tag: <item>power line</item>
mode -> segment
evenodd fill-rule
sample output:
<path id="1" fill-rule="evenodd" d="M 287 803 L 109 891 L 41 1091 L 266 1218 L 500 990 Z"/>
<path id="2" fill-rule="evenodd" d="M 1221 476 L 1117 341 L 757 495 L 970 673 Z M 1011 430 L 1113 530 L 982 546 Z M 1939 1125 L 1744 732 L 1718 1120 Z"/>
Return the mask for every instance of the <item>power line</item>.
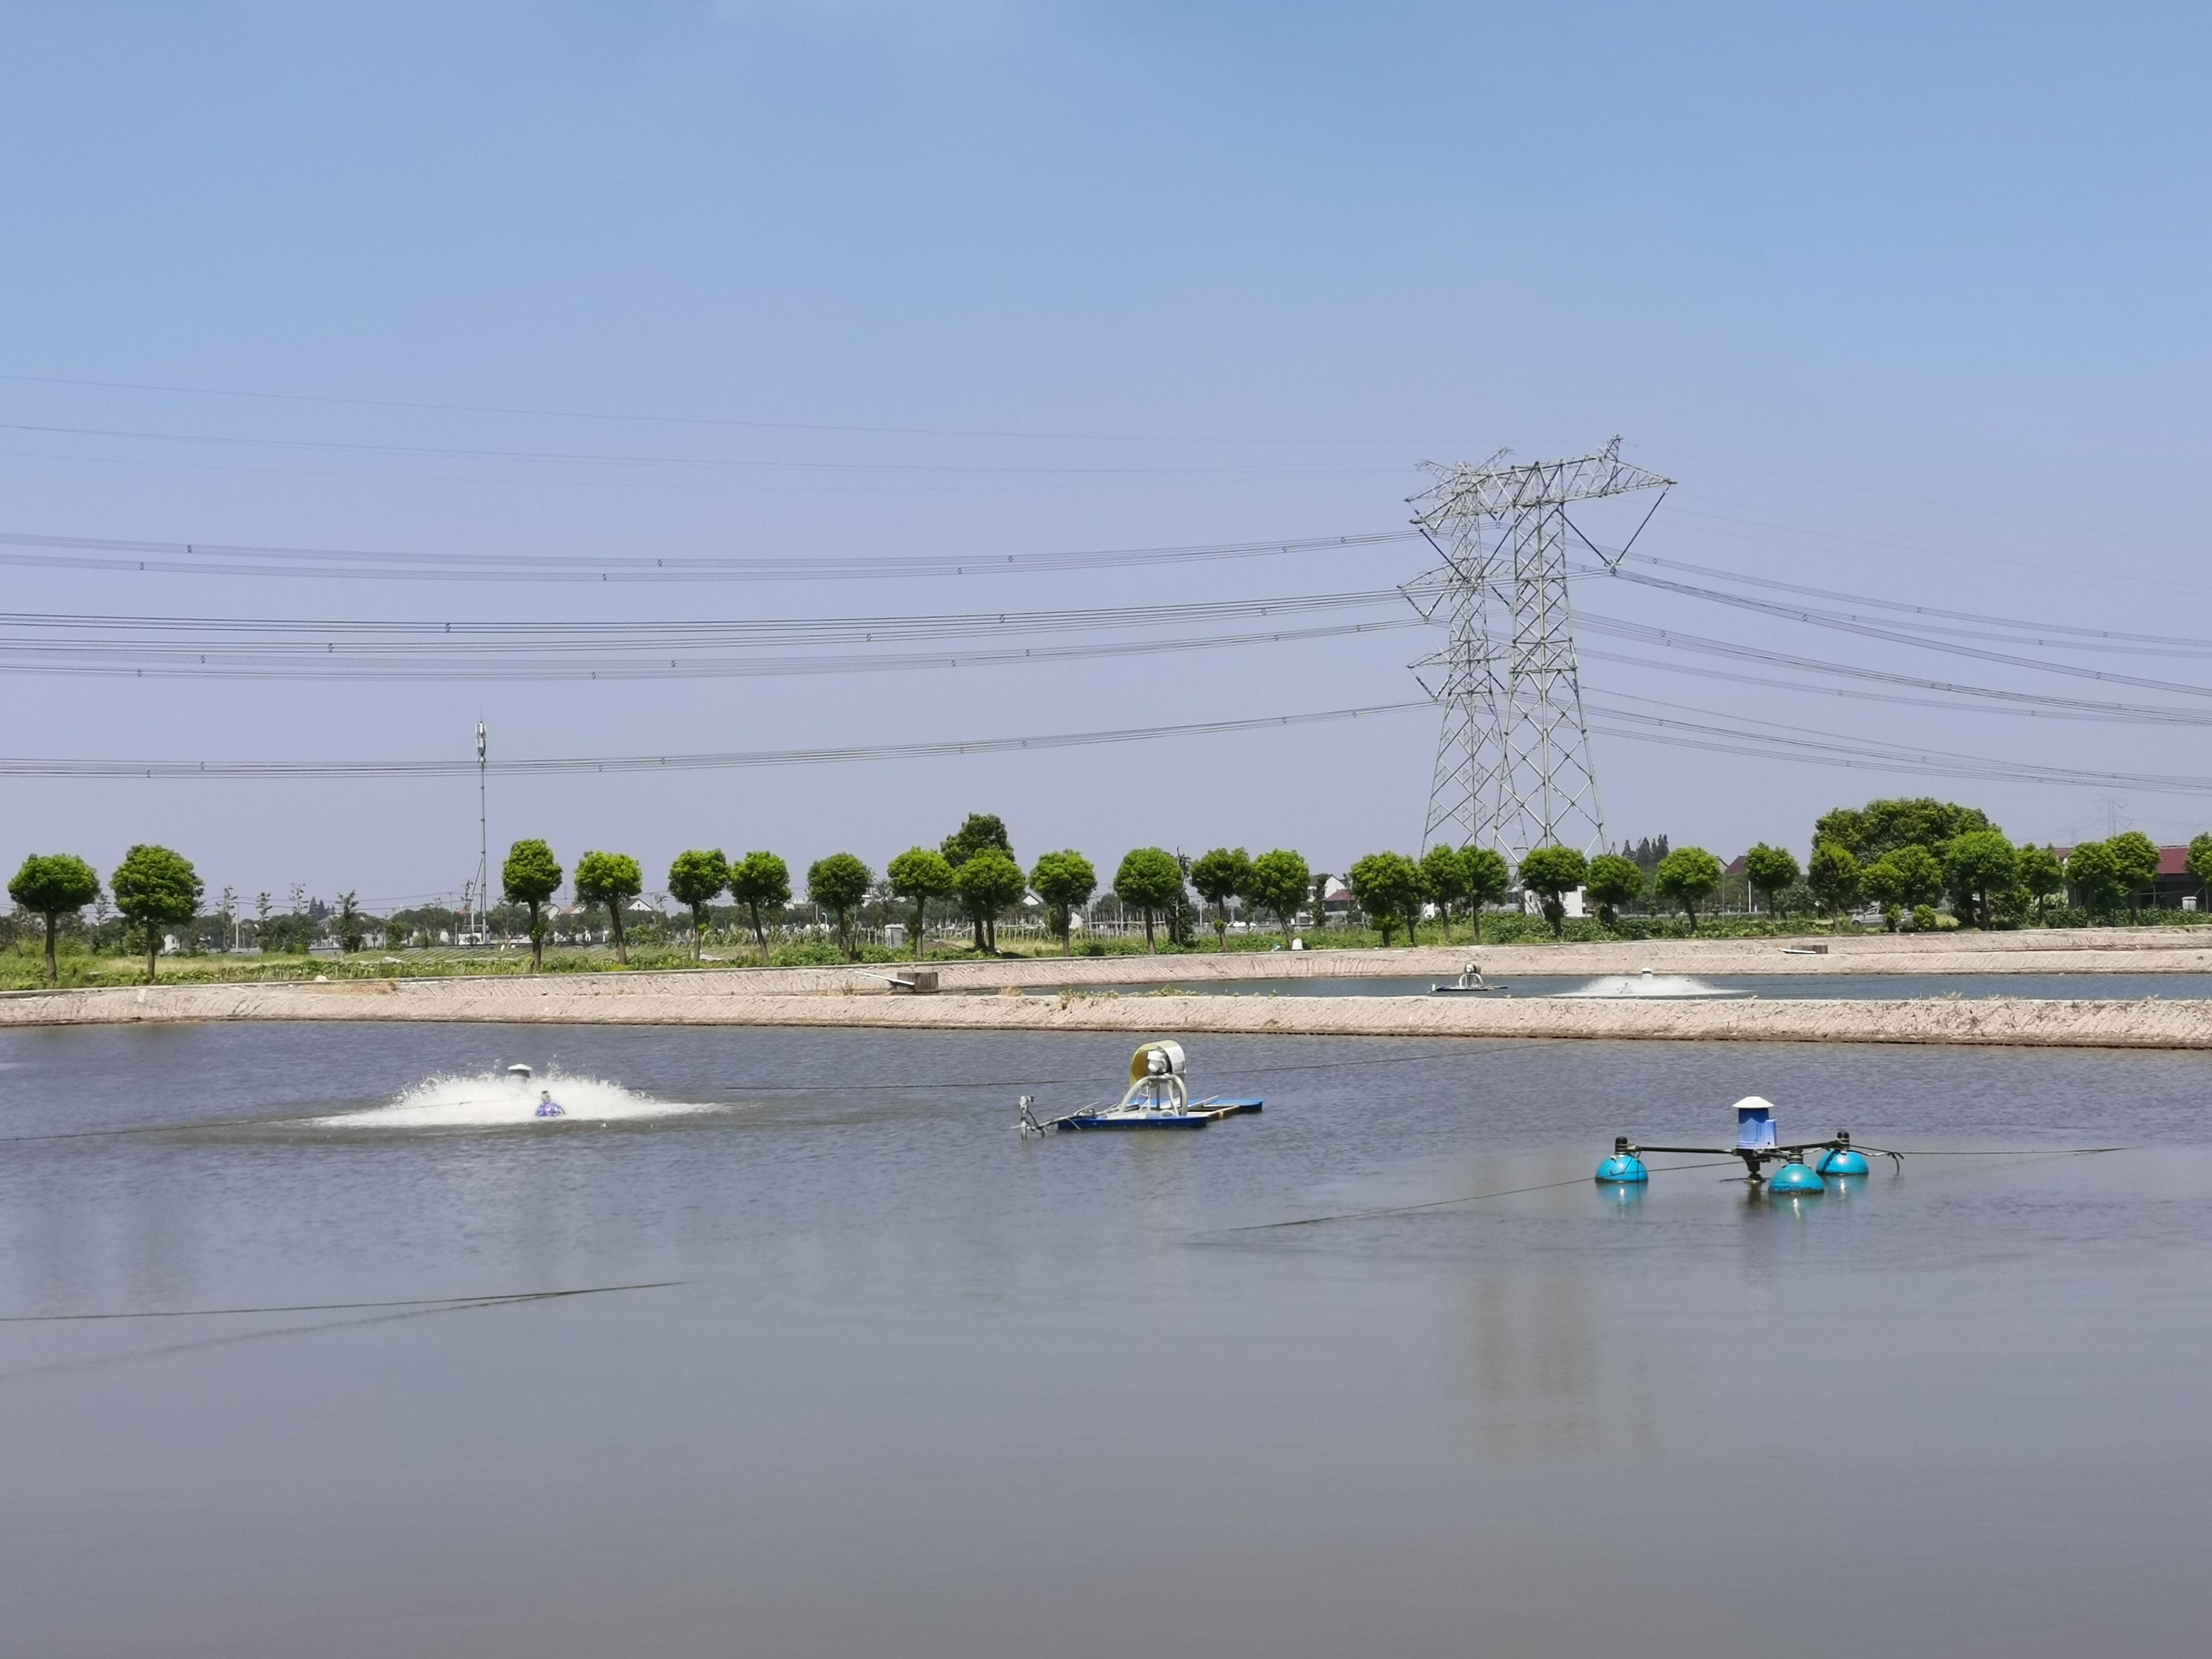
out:
<path id="1" fill-rule="evenodd" d="M 1778 609 L 1768 602 L 1619 569 L 1579 566 L 1574 574 L 1590 578 L 1608 575 L 1691 597 L 1776 611 L 1793 619 L 1817 625 L 1863 624 L 1907 631 L 1915 644 L 1946 637 L 2032 645 L 2045 648 L 2152 656 L 2200 656 L 2212 652 L 2212 640 L 2184 636 L 2145 635 L 2022 621 L 1967 612 L 1942 611 L 1863 596 L 1830 594 L 1866 607 L 1911 612 L 1909 616 L 1870 617 L 1830 609 Z M 1825 592 L 1779 582 L 1723 574 L 1728 580 L 1803 592 Z M 1950 627 L 1922 617 L 1956 617 L 1984 624 L 1974 628 Z M 2014 632 L 2018 629 L 2039 629 L 2034 635 Z"/>
<path id="2" fill-rule="evenodd" d="M 2094 641 L 2164 644 L 2212 651 L 2212 638 L 2142 634 L 2018 618 L 1936 607 L 1790 582 L 1639 552 L 1624 555 L 1635 561 L 1742 585 L 1833 600 L 1922 617 L 2076 636 Z"/>
<path id="3" fill-rule="evenodd" d="M 674 556 L 608 556 L 587 558 L 535 555 L 447 554 L 66 536 L 27 532 L 0 532 L 0 548 L 54 549 L 55 552 L 0 552 L 0 566 L 141 574 L 401 580 L 593 583 L 691 581 L 867 580 L 1073 572 L 1192 564 L 1365 547 L 1416 539 L 1412 529 L 1333 536 L 1161 547 L 1000 555 L 867 556 L 814 558 Z"/>
<path id="4" fill-rule="evenodd" d="M 504 775 L 526 776 L 739 769 L 980 755 L 1152 741 L 1164 738 L 1304 726 L 1434 708 L 1425 700 L 1289 714 L 1067 733 L 932 742 L 648 756 L 489 760 L 484 769 Z M 58 778 L 376 779 L 453 777 L 475 775 L 478 763 L 473 757 L 451 760 L 368 762 L 285 761 L 179 762 L 46 758 L 0 758 L 0 776 Z"/>
<path id="5" fill-rule="evenodd" d="M 1764 759 L 1984 781 L 2039 783 L 2071 787 L 2120 785 L 2156 793 L 2192 794 L 2212 793 L 2212 777 L 2094 771 L 1954 754 L 1942 750 L 1905 750 L 1835 736 L 1834 742 L 1776 735 L 1612 708 L 1592 712 L 1650 728 L 1643 731 L 1592 726 L 1606 735 L 1637 741 Z"/>
<path id="6" fill-rule="evenodd" d="M 210 648 L 209 641 L 234 635 L 269 653 L 375 654 L 403 650 L 440 655 L 465 652 L 510 655 L 544 651 L 550 640 L 563 652 L 855 644 L 1038 633 L 1109 630 L 1374 607 L 1399 602 L 1402 590 L 1389 589 L 1140 605 L 920 615 L 637 621 L 445 622 L 387 619 L 149 617 L 96 613 L 0 612 L 0 626 L 31 637 L 0 640 L 9 650 L 46 653 L 129 643 L 137 649 L 196 653 Z M 183 645 L 137 645 L 137 637 L 195 636 Z M 110 629 L 121 639 L 48 637 Z"/>
<path id="7" fill-rule="evenodd" d="M 73 644 L 66 647 L 74 659 L 11 661 L 12 645 L 0 641 L 0 673 L 47 677 L 392 683 L 580 682 L 803 677 L 1027 665 L 1305 642 L 1424 626 L 1419 617 L 1390 617 L 1375 621 L 1231 635 L 973 651 L 957 653 L 841 654 L 830 656 L 657 658 L 650 661 L 603 659 L 584 665 L 555 658 L 492 661 L 467 658 L 428 661 L 386 658 L 365 666 L 353 655 L 311 653 L 289 659 L 262 659 L 249 652 L 117 647 Z"/>
<path id="8" fill-rule="evenodd" d="M 1954 698 L 1916 697 L 1741 673 L 1687 663 L 1672 663 L 1587 648 L 1580 653 L 1584 660 L 1611 662 L 1641 669 L 1786 690 L 1812 696 L 1982 714 L 2002 714 L 2036 719 L 2124 724 L 2212 726 L 2212 710 L 2146 708 L 2019 694 L 1985 693 L 1989 696 L 2017 696 L 2045 707 L 2018 707 L 2008 702 L 1995 706 Z M 1931 686 L 1945 684 L 1899 675 L 1883 677 L 1899 684 Z"/>
<path id="9" fill-rule="evenodd" d="M 1609 573 L 1618 580 L 1830 629 L 2037 672 L 2196 696 L 2212 697 L 2212 687 L 2124 674 L 2081 665 L 1992 651 L 1982 647 L 1928 638 L 1898 629 L 1622 570 Z M 1585 574 L 1605 574 L 1586 569 Z"/>

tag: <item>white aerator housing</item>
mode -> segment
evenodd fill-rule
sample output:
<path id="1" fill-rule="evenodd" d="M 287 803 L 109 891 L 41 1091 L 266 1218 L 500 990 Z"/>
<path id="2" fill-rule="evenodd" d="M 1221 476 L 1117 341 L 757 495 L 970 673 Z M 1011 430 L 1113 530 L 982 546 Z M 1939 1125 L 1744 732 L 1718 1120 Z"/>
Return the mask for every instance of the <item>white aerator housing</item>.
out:
<path id="1" fill-rule="evenodd" d="M 1774 1118 L 1775 1107 L 1763 1097 L 1753 1096 L 1739 1100 L 1735 1107 L 1738 1125 L 1736 1146 L 1738 1151 L 1759 1151 L 1776 1149 L 1778 1131 Z"/>

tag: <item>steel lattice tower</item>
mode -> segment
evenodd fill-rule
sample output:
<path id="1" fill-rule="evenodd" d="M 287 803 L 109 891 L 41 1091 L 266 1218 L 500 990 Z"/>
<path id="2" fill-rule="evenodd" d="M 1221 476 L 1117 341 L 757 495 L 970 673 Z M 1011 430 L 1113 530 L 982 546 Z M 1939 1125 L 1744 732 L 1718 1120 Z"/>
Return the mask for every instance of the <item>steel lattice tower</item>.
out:
<path id="1" fill-rule="evenodd" d="M 1579 686 L 1565 565 L 1570 542 L 1588 543 L 1566 516 L 1568 504 L 1668 485 L 1671 481 L 1620 459 L 1618 436 L 1595 453 L 1564 461 L 1509 465 L 1504 450 L 1478 465 L 1429 466 L 1437 482 L 1414 501 L 1417 524 L 1444 562 L 1407 587 L 1407 596 L 1425 617 L 1443 617 L 1449 635 L 1444 648 L 1412 665 L 1423 684 L 1444 709 L 1421 844 L 1492 846 L 1517 865 L 1530 848 L 1555 842 L 1591 851 L 1603 843 L 1604 825 Z"/>

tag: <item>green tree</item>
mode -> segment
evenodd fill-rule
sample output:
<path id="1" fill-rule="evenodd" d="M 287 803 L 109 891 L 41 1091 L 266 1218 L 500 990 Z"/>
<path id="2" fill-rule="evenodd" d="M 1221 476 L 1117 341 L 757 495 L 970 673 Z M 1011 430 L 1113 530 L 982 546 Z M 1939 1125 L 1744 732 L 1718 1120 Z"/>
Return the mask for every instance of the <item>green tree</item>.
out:
<path id="1" fill-rule="evenodd" d="M 592 851 L 580 856 L 574 874 L 574 890 L 580 905 L 601 904 L 606 908 L 618 963 L 628 964 L 623 914 L 625 906 L 642 892 L 641 872 L 635 859 L 625 854 Z"/>
<path id="2" fill-rule="evenodd" d="M 1747 881 L 1764 899 L 1769 915 L 1775 914 L 1777 896 L 1802 878 L 1801 868 L 1794 855 L 1787 850 L 1763 842 L 1755 845 L 1744 855 Z"/>
<path id="3" fill-rule="evenodd" d="M 915 903 L 914 949 L 916 961 L 925 954 L 926 907 L 930 899 L 943 899 L 953 894 L 955 872 L 940 853 L 916 846 L 892 858 L 886 870 L 892 893 Z"/>
<path id="4" fill-rule="evenodd" d="M 850 853 L 836 853 L 813 862 L 807 872 L 807 890 L 811 902 L 833 914 L 842 951 L 848 960 L 854 955 L 851 927 L 852 915 L 864 903 L 874 876 L 864 861 Z"/>
<path id="5" fill-rule="evenodd" d="M 1948 842 L 1960 834 L 1995 827 L 1982 810 L 1928 798 L 1877 799 L 1859 809 L 1836 809 L 1820 817 L 1814 828 L 1814 842 L 1833 842 L 1846 848 L 1861 865 L 1907 845 L 1918 845 L 1940 858 Z"/>
<path id="6" fill-rule="evenodd" d="M 2030 902 L 2034 914 L 2040 919 L 2051 898 L 2063 892 L 2066 883 L 2063 868 L 2052 848 L 2029 846 L 2020 848 L 2016 879 Z"/>
<path id="7" fill-rule="evenodd" d="M 2118 862 L 2106 842 L 2090 842 L 2074 846 L 2063 866 L 2066 880 L 2092 913 L 2110 920 L 2125 894 L 2125 884 Z"/>
<path id="8" fill-rule="evenodd" d="M 45 962 L 48 985 L 58 985 L 57 935 L 62 916 L 74 916 L 99 895 L 100 887 L 97 873 L 88 863 L 73 854 L 27 855 L 7 889 L 12 901 L 23 910 L 40 915 L 45 926 Z"/>
<path id="9" fill-rule="evenodd" d="M 154 983 L 163 927 L 182 927 L 194 921 L 204 887 L 190 861 L 172 850 L 153 843 L 132 846 L 111 877 L 109 884 L 118 911 L 140 932 L 147 956 L 147 983 Z"/>
<path id="10" fill-rule="evenodd" d="M 1480 944 L 1483 908 L 1502 902 L 1511 890 L 1510 867 L 1503 854 L 1492 849 L 1470 847 L 1462 850 L 1462 864 L 1467 890 L 1466 902 L 1473 920 L 1474 941 Z"/>
<path id="11" fill-rule="evenodd" d="M 1896 864 L 1896 854 L 1887 854 L 1862 868 L 1860 887 L 1864 896 L 1881 906 L 1886 931 L 1896 933 L 1901 913 L 1904 878 Z"/>
<path id="12" fill-rule="evenodd" d="M 1251 860 L 1244 848 L 1212 849 L 1195 860 L 1189 869 L 1189 881 L 1202 900 L 1214 908 L 1218 948 L 1224 951 L 1229 900 L 1243 895 L 1250 879 Z"/>
<path id="13" fill-rule="evenodd" d="M 1697 930 L 1697 908 L 1718 890 L 1722 874 L 1721 862 L 1708 849 L 1687 845 L 1673 848 L 1659 864 L 1653 880 L 1656 891 L 1686 914 L 1692 933 Z"/>
<path id="14" fill-rule="evenodd" d="M 1255 909 L 1274 915 L 1280 926 L 1286 947 L 1291 941 L 1295 920 L 1316 880 L 1304 858 L 1294 850 L 1276 848 L 1254 858 L 1243 896 Z"/>
<path id="15" fill-rule="evenodd" d="M 1943 894 L 1945 876 L 1940 861 L 1926 848 L 1915 843 L 1899 848 L 1886 855 L 1898 872 L 1901 884 L 1899 902 L 1911 910 L 1932 906 Z"/>
<path id="16" fill-rule="evenodd" d="M 1174 855 L 1158 848 L 1139 848 L 1127 854 L 1118 867 L 1114 882 L 1114 893 L 1124 906 L 1139 910 L 1144 919 L 1148 951 L 1156 953 L 1155 917 L 1170 907 L 1183 890 L 1183 873 Z"/>
<path id="17" fill-rule="evenodd" d="M 1565 914 L 1564 894 L 1583 887 L 1588 877 L 1588 862 L 1581 851 L 1557 845 L 1534 848 L 1522 859 L 1518 874 L 1523 890 L 1539 896 L 1542 911 L 1557 939 L 1563 936 Z"/>
<path id="18" fill-rule="evenodd" d="M 1963 909 L 1985 930 L 1993 924 L 1992 902 L 1994 896 L 2015 885 L 2018 869 L 2018 852 L 2002 833 L 1995 830 L 1972 830 L 1958 835 L 1949 842 L 1943 856 L 1943 877 L 1954 896 L 1956 908 Z M 2150 849 L 2154 872 L 2156 861 L 2156 848 Z"/>
<path id="19" fill-rule="evenodd" d="M 727 885 L 733 899 L 748 909 L 757 945 L 766 945 L 763 915 L 763 908 L 780 909 L 791 901 L 792 887 L 787 866 L 780 856 L 767 851 L 753 851 L 730 865 Z"/>
<path id="20" fill-rule="evenodd" d="M 1327 924 L 1327 901 L 1333 872 L 1312 870 L 1310 873 L 1310 887 L 1312 922 L 1316 930 L 1325 930 Z"/>
<path id="21" fill-rule="evenodd" d="M 1072 918 L 1087 906 L 1097 888 L 1097 872 L 1085 855 L 1071 848 L 1042 855 L 1030 874 L 1030 884 L 1047 906 L 1052 929 L 1062 943 L 1064 955 L 1068 954 Z"/>
<path id="22" fill-rule="evenodd" d="M 2122 832 L 2106 843 L 2115 859 L 2123 889 L 2130 908 L 2140 908 L 2153 898 L 2160 858 L 2160 849 L 2148 836 L 2137 830 Z"/>
<path id="23" fill-rule="evenodd" d="M 2189 843 L 2184 865 L 2190 876 L 2199 884 L 2201 906 L 2208 897 L 2212 897 L 2212 833 L 2197 835 Z"/>
<path id="24" fill-rule="evenodd" d="M 1366 855 L 1353 863 L 1346 878 L 1356 902 L 1382 933 L 1384 946 L 1388 947 L 1395 927 L 1401 920 L 1407 924 L 1410 939 L 1426 893 L 1419 866 L 1404 854 L 1385 852 Z"/>
<path id="25" fill-rule="evenodd" d="M 958 830 L 945 837 L 940 847 L 941 853 L 956 873 L 974 854 L 994 848 L 1017 863 L 1009 836 L 1002 819 L 994 814 L 969 813 Z M 975 928 L 974 947 L 979 951 L 995 949 L 994 939 L 987 938 L 985 918 L 970 912 Z"/>
<path id="26" fill-rule="evenodd" d="M 985 847 L 969 857 L 953 871 L 954 890 L 961 904 L 975 925 L 977 937 L 984 941 L 981 948 L 996 954 L 995 921 L 1001 914 L 1021 901 L 1026 890 L 1026 879 L 1020 867 L 1009 854 L 995 847 Z"/>
<path id="27" fill-rule="evenodd" d="M 346 954 L 358 953 L 363 947 L 365 938 L 364 921 L 358 906 L 356 892 L 349 890 L 339 895 L 339 907 L 333 927 L 342 951 Z"/>
<path id="28" fill-rule="evenodd" d="M 672 863 L 668 874 L 669 895 L 691 910 L 694 924 L 692 945 L 695 961 L 698 960 L 707 923 L 707 907 L 727 887 L 730 878 L 729 864 L 720 848 L 688 850 L 678 854 Z"/>
<path id="29" fill-rule="evenodd" d="M 1819 842 L 1814 848 L 1808 868 L 1806 881 L 1816 903 L 1832 916 L 1840 916 L 1850 910 L 1859 897 L 1863 873 L 1860 861 L 1848 846 L 1833 839 Z"/>
<path id="30" fill-rule="evenodd" d="M 1466 860 L 1461 849 L 1441 844 L 1430 848 L 1419 862 L 1424 884 L 1431 901 L 1437 904 L 1443 943 L 1449 944 L 1449 926 L 1453 906 L 1465 902 L 1468 890 Z"/>
<path id="31" fill-rule="evenodd" d="M 533 972 L 542 969 L 544 932 L 542 905 L 557 892 L 565 874 L 547 843 L 541 839 L 524 839 L 514 842 L 502 866 L 503 894 L 507 902 L 526 905 L 529 912 L 529 935 L 532 945 Z"/>
<path id="32" fill-rule="evenodd" d="M 1191 941 L 1195 923 L 1199 918 L 1197 908 L 1192 904 L 1188 885 L 1194 862 L 1190 856 L 1177 849 L 1175 855 L 1181 880 L 1173 900 L 1164 911 L 1164 917 L 1170 941 L 1176 945 L 1188 947 Z"/>
<path id="33" fill-rule="evenodd" d="M 1616 927 L 1618 908 L 1644 897 L 1644 878 L 1643 869 L 1632 860 L 1618 854 L 1605 854 L 1590 860 L 1585 881 L 1585 891 L 1596 908 L 1599 922 L 1609 930 Z"/>

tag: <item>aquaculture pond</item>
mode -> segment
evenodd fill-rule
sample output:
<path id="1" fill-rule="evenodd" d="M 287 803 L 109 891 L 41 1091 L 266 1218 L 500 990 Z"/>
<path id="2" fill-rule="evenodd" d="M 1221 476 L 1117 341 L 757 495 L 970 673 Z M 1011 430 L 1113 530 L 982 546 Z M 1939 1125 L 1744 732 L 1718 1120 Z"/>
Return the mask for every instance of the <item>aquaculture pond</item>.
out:
<path id="1" fill-rule="evenodd" d="M 0 1033 L 1 1578 L 9 1652 L 70 1656 L 944 1656 L 1745 1655 L 2158 1656 L 2201 1653 L 2203 1542 L 2212 1519 L 2211 1059 L 2181 1054 L 1787 1046 L 1185 1038 L 1196 1088 L 1265 1095 L 1266 1113 L 1178 1134 L 1018 1137 L 1017 1095 L 1059 1109 L 1118 1091 L 1132 1043 L 1110 1036 L 218 1024 Z M 1691 1147 L 1727 1140 L 1738 1096 L 1771 1098 L 1787 1133 L 1845 1128 L 1908 1159 L 1815 1200 L 1768 1200 L 1723 1160 L 1671 1154 L 1641 1194 L 1589 1180 L 1615 1133 Z"/>

